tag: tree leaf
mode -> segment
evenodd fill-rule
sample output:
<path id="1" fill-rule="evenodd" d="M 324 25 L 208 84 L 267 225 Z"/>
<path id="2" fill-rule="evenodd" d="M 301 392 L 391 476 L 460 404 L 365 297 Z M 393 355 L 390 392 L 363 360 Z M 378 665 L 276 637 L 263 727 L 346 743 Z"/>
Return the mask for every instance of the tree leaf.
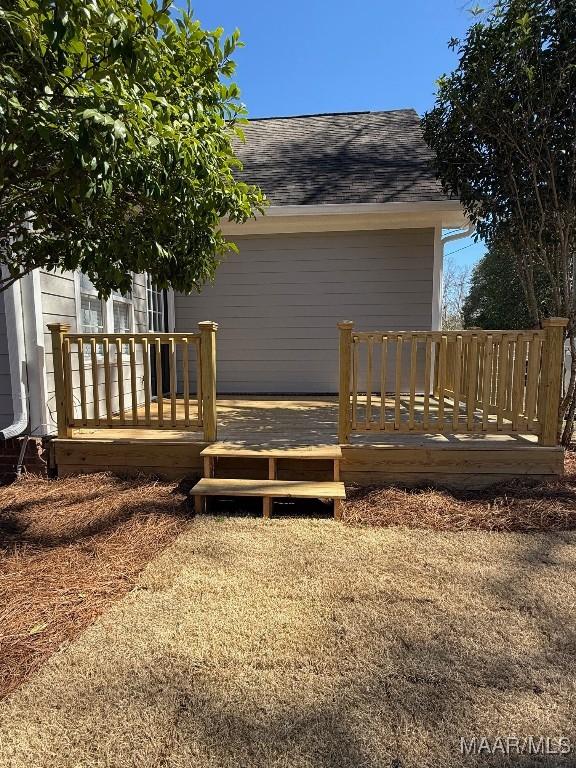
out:
<path id="1" fill-rule="evenodd" d="M 141 0 L 141 5 L 140 3 L 141 11 L 142 15 L 145 20 L 149 20 L 154 14 L 154 11 L 148 0 Z"/>
<path id="2" fill-rule="evenodd" d="M 120 120 L 115 120 L 114 123 L 113 131 L 116 138 L 122 138 L 122 139 L 126 138 L 127 133 L 125 124 Z"/>

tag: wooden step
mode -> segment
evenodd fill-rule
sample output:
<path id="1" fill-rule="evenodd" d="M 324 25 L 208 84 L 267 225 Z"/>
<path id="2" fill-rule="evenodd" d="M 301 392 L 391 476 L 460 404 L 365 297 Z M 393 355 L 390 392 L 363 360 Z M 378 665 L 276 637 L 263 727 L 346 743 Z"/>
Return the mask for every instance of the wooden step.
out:
<path id="1" fill-rule="evenodd" d="M 342 458 L 342 452 L 339 445 L 316 445 L 292 447 L 282 447 L 270 448 L 248 445 L 244 446 L 226 442 L 212 443 L 202 450 L 200 455 L 204 457 L 226 457 L 274 459 L 333 460 L 338 460 Z"/>
<path id="2" fill-rule="evenodd" d="M 319 482 L 297 481 L 240 479 L 202 478 L 191 490 L 191 495 L 228 496 L 239 496 L 297 498 L 319 498 L 323 499 L 346 498 L 345 487 L 342 482 Z"/>
<path id="3" fill-rule="evenodd" d="M 207 496 L 262 497 L 264 517 L 269 517 L 271 510 L 271 499 L 278 498 L 327 499 L 334 499 L 334 516 L 339 519 L 341 514 L 341 500 L 346 497 L 344 484 L 340 482 L 319 482 L 239 479 L 202 478 L 189 492 L 195 497 L 197 511 L 202 511 L 203 499 Z"/>

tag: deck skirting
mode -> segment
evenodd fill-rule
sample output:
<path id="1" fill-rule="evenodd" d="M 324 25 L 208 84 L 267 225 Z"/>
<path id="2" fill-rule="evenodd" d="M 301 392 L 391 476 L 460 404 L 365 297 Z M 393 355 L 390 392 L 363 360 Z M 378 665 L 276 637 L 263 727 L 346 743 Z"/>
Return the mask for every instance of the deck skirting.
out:
<path id="1" fill-rule="evenodd" d="M 191 474 L 200 473 L 202 465 L 200 454 L 207 442 L 178 442 L 142 440 L 96 439 L 76 439 L 54 439 L 51 443 L 51 466 L 57 471 L 58 477 L 87 472 L 111 472 L 130 475 L 145 474 L 155 475 L 168 479 L 179 479 Z"/>
<path id="2" fill-rule="evenodd" d="M 355 445 L 342 447 L 341 478 L 345 483 L 364 486 L 394 484 L 405 486 L 424 485 L 477 489 L 514 478 L 548 478 L 563 474 L 563 452 L 562 448 L 533 445 L 516 445 L 505 447 L 483 443 L 481 446 L 439 445 L 428 447 Z M 188 475 L 199 477 L 202 472 L 201 452 L 207 444 L 203 442 L 132 440 L 80 439 L 54 439 L 51 444 L 52 462 L 60 476 L 84 472 L 99 472 L 108 471 L 134 475 L 140 473 L 153 474 L 169 479 L 180 479 Z M 286 480 L 322 481 L 328 477 L 332 467 L 330 460 L 311 462 L 290 458 L 279 463 L 279 477 Z M 216 475 L 252 478 L 265 475 L 264 462 L 248 457 L 218 460 Z"/>
<path id="3" fill-rule="evenodd" d="M 488 443 L 479 446 L 459 445 L 453 446 L 437 445 L 430 447 L 392 446 L 351 446 L 343 448 L 342 475 L 345 482 L 362 486 L 395 484 L 407 487 L 424 485 L 475 490 L 516 478 L 545 479 L 563 474 L 564 451 L 560 448 L 531 445 L 516 445 L 505 447 Z"/>

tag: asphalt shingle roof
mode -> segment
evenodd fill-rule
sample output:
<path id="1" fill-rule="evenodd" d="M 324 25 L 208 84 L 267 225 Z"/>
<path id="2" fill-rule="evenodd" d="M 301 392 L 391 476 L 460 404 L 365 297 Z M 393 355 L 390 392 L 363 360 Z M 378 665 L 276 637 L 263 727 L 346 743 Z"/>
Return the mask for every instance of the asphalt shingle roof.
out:
<path id="1" fill-rule="evenodd" d="M 245 167 L 238 176 L 244 181 L 259 185 L 273 205 L 300 205 L 358 203 L 412 202 L 447 200 L 431 167 L 432 155 L 423 138 L 417 113 L 411 109 L 383 112 L 340 113 L 278 118 L 253 119 L 245 126 L 246 144 L 237 144 L 236 149 Z"/>

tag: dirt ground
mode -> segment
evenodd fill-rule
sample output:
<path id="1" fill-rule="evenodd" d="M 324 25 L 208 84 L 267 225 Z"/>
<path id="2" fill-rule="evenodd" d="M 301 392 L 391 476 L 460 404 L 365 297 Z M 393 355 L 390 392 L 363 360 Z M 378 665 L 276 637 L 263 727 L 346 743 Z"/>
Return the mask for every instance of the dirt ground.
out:
<path id="1" fill-rule="evenodd" d="M 200 516 L 136 577 L 133 589 L 105 611 L 76 641 L 51 656 L 41 669 L 0 704 L 0 765 L 12 768 L 128 767 L 171 768 L 459 768 L 465 766 L 574 765 L 574 756 L 520 760 L 460 755 L 460 737 L 545 735 L 574 737 L 576 730 L 576 533 L 531 534 L 433 530 L 340 525 L 329 519 L 262 519 Z"/>

